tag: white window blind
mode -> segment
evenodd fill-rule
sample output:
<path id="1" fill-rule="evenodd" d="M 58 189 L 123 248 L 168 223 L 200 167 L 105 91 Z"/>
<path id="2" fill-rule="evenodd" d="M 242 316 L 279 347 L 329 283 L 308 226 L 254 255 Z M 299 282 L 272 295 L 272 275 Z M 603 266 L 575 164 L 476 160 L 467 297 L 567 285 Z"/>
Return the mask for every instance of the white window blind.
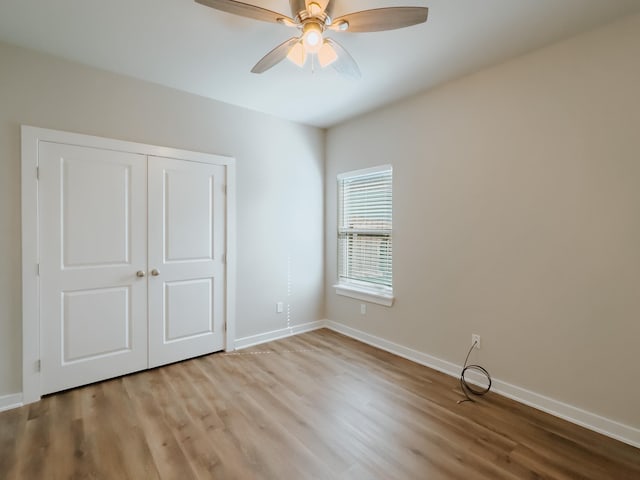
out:
<path id="1" fill-rule="evenodd" d="M 340 284 L 358 285 L 391 291 L 392 287 L 392 169 L 390 165 L 371 169 L 345 173 L 338 176 L 338 272 Z"/>

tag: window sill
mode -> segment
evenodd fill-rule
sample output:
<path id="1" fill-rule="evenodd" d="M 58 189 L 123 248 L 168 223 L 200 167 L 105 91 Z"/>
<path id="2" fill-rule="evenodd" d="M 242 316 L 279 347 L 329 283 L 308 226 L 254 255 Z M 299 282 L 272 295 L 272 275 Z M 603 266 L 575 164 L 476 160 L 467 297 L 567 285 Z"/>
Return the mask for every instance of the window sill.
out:
<path id="1" fill-rule="evenodd" d="M 349 285 L 337 284 L 333 286 L 336 290 L 336 294 L 364 301 L 389 307 L 393 306 L 394 299 L 393 295 L 388 293 L 384 293 L 380 291 Z"/>

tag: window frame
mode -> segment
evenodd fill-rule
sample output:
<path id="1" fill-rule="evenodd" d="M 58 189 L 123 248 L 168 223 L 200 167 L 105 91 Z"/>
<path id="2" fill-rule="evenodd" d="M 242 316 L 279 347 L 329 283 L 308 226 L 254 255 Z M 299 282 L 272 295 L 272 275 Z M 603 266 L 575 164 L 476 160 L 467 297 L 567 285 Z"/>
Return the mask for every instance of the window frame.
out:
<path id="1" fill-rule="evenodd" d="M 390 172 L 391 178 L 392 200 L 393 198 L 393 167 L 389 164 L 363 169 L 344 172 L 337 175 L 337 217 L 336 222 L 337 226 L 336 243 L 337 281 L 334 286 L 336 294 L 389 307 L 393 305 L 394 301 L 393 290 L 393 275 L 391 275 L 391 286 L 382 285 L 371 282 L 362 281 L 340 277 L 340 235 L 345 233 L 340 224 L 341 215 L 340 213 L 344 208 L 344 204 L 340 197 L 341 183 L 346 179 L 354 178 L 374 174 L 380 172 Z M 391 240 L 393 239 L 393 227 L 388 231 L 388 235 Z M 391 266 L 393 262 L 393 249 L 390 256 Z M 382 229 L 373 229 L 376 230 L 387 231 Z"/>

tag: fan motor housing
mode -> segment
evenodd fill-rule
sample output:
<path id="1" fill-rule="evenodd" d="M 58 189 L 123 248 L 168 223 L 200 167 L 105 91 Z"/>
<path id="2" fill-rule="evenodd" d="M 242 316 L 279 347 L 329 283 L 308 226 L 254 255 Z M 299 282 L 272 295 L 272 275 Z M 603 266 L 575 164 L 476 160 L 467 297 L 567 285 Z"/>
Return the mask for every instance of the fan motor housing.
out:
<path id="1" fill-rule="evenodd" d="M 331 24 L 330 14 L 333 4 L 332 0 L 290 0 L 290 4 L 292 16 L 297 22 L 302 23 L 306 20 L 312 18 L 319 20 L 319 23 Z M 318 5 L 323 9 L 321 13 L 315 16 L 310 13 L 307 5 L 311 3 L 314 3 Z"/>

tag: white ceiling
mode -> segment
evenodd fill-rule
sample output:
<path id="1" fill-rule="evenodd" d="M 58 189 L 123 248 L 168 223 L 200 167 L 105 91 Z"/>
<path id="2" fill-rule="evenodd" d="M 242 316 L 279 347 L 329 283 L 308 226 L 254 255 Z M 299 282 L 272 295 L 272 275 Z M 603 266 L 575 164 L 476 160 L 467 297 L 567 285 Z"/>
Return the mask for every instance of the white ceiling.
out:
<path id="1" fill-rule="evenodd" d="M 551 43 L 640 10 L 640 0 L 336 0 L 335 14 L 388 6 L 426 6 L 430 8 L 428 23 L 394 31 L 358 34 L 333 32 L 329 34 L 343 45 L 357 61 L 362 72 L 360 81 L 341 77 L 331 69 L 312 72 L 308 66 L 303 71 L 286 60 L 260 76 L 249 72 L 263 55 L 296 32 L 283 26 L 247 19 L 213 10 L 189 0 L 0 0 L 0 40 L 49 53 L 72 60 L 306 124 L 325 127 L 479 69 Z M 242 0 L 258 6 L 289 14 L 289 0 Z"/>

